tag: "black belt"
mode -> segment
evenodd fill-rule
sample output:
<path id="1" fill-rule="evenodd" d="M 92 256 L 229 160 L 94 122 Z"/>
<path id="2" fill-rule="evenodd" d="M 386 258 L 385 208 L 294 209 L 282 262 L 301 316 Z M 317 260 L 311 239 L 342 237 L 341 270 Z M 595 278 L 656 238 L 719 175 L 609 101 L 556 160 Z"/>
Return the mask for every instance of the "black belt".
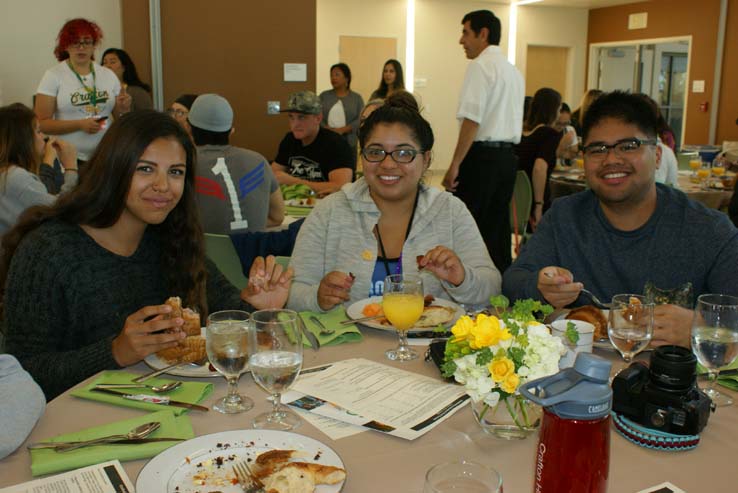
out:
<path id="1" fill-rule="evenodd" d="M 490 148 L 513 148 L 514 146 L 513 142 L 499 141 L 473 141 L 473 145 Z"/>

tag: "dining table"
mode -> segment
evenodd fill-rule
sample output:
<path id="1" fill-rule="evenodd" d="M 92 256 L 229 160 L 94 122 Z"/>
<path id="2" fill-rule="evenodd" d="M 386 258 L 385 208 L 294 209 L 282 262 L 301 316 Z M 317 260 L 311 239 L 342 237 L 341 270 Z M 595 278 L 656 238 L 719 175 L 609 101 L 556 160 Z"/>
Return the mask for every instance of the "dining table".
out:
<path id="1" fill-rule="evenodd" d="M 728 205 L 733 193 L 733 189 L 715 188 L 692 181 L 692 171 L 679 170 L 677 182 L 680 190 L 684 192 L 689 198 L 699 202 L 712 209 L 722 209 Z M 585 190 L 587 186 L 581 169 L 575 168 L 558 168 L 551 173 L 550 182 L 551 200 Z"/>
<path id="2" fill-rule="evenodd" d="M 532 492 L 538 435 L 516 440 L 502 440 L 485 433 L 476 421 L 468 404 L 424 435 L 414 440 L 403 439 L 370 430 L 333 441 L 305 420 L 295 432 L 320 441 L 335 451 L 345 464 L 347 475 L 342 491 L 348 493 L 376 492 L 393 493 L 423 492 L 425 473 L 435 464 L 464 459 L 491 466 L 502 473 L 505 493 Z M 728 407 L 720 407 L 711 415 L 697 447 L 690 451 L 668 452 L 643 448 L 626 440 L 611 427 L 610 459 L 608 489 L 612 493 L 634 493 L 667 481 L 689 493 L 735 493 L 738 489 L 738 475 L 735 468 L 738 457 L 738 404 Z M 0 488 L 31 480 L 31 458 L 26 445 L 65 433 L 141 415 L 142 411 L 73 397 L 70 389 L 48 403 L 46 410 L 23 446 L 0 462 Z M 441 375 L 434 363 L 421 358 L 408 362 L 395 362 L 385 359 L 384 350 L 396 346 L 396 335 L 388 331 L 362 327 L 362 342 L 320 347 L 318 351 L 305 348 L 303 368 L 307 368 L 350 358 L 363 358 L 431 377 L 440 379 Z M 250 429 L 254 416 L 271 408 L 266 393 L 257 386 L 249 374 L 244 374 L 240 381 L 240 391 L 255 400 L 255 408 L 243 414 L 227 415 L 214 411 L 189 413 L 196 436 L 226 431 Z M 226 381 L 219 377 L 210 379 L 216 389 L 201 403 L 209 407 L 226 392 Z M 134 483 L 147 460 L 134 460 L 121 463 Z M 613 350 L 594 348 L 595 353 L 613 362 L 614 367 L 623 367 L 623 362 Z M 146 364 L 140 363 L 124 370 L 143 374 L 149 370 Z M 94 376 L 74 388 L 89 384 Z M 645 360 L 650 352 L 638 356 Z M 725 390 L 730 396 L 738 397 L 735 393 Z M 185 377 L 175 377 L 184 380 L 198 380 Z"/>

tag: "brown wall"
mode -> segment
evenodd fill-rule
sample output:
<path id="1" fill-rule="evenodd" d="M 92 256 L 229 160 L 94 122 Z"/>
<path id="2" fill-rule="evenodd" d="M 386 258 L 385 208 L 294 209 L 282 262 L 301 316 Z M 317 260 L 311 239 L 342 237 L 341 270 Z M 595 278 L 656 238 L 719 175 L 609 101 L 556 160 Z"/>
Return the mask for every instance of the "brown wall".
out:
<path id="1" fill-rule="evenodd" d="M 179 94 L 215 92 L 225 97 L 234 109 L 234 127 L 236 131 L 231 140 L 232 144 L 260 152 L 270 160 L 275 157 L 279 142 L 287 131 L 287 121 L 285 115 L 266 115 L 266 105 L 269 100 L 281 101 L 283 108 L 290 92 L 307 89 L 314 90 L 316 46 L 316 0 L 282 0 L 267 2 L 256 0 L 212 0 L 205 2 L 194 0 L 161 0 L 162 53 L 164 104 L 168 106 Z M 144 0 L 127 0 L 122 3 L 123 33 L 125 48 L 137 62 L 137 66 L 150 64 L 148 33 L 148 2 Z M 283 82 L 283 63 L 307 63 L 307 82 Z"/>
<path id="2" fill-rule="evenodd" d="M 738 43 L 738 0 L 729 0 L 725 42 L 725 48 L 722 68 L 721 87 L 721 97 L 719 111 L 716 143 L 721 144 L 724 140 L 738 141 L 738 89 Z"/>
<path id="3" fill-rule="evenodd" d="M 646 39 L 692 35 L 690 63 L 688 78 L 689 82 L 684 140 L 685 144 L 708 144 L 709 130 L 709 112 L 699 111 L 699 104 L 706 101 L 711 104 L 714 85 L 714 71 L 719 13 L 719 0 L 652 0 L 644 2 L 591 10 L 589 14 L 588 43 L 594 43 Z M 718 129 L 718 141 L 729 135 L 737 136 L 735 121 L 738 96 L 734 89 L 729 90 L 725 83 L 726 73 L 724 73 L 721 91 L 720 122 Z M 724 69 L 738 60 L 738 43 L 736 39 L 738 28 L 738 0 L 730 0 L 729 8 L 732 24 L 728 23 L 728 32 L 733 31 L 726 41 L 726 53 Z M 628 30 L 628 15 L 641 12 L 648 12 L 648 25 L 646 29 Z M 705 80 L 705 93 L 692 93 L 691 86 L 692 80 Z M 733 86 L 735 86 L 737 67 L 731 67 Z M 731 113 L 733 120 L 732 127 L 727 123 Z M 732 105 L 730 112 L 727 105 Z"/>

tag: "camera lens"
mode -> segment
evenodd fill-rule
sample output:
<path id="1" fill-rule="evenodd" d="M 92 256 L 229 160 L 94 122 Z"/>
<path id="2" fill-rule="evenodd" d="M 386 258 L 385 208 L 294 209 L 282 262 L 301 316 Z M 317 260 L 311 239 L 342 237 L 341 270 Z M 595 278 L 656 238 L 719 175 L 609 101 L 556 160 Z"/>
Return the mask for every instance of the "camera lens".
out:
<path id="1" fill-rule="evenodd" d="M 670 345 L 657 348 L 652 354 L 650 362 L 650 380 L 653 386 L 665 392 L 678 393 L 685 393 L 692 388 L 696 380 L 696 359 L 692 352 L 683 347 Z"/>

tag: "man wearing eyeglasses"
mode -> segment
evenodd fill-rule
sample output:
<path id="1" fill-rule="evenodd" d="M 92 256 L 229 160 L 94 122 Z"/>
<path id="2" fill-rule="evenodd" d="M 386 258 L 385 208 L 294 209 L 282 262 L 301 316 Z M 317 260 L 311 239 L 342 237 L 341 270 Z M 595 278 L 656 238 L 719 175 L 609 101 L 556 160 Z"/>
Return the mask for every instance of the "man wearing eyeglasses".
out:
<path id="1" fill-rule="evenodd" d="M 320 125 L 322 118 L 322 105 L 317 95 L 309 90 L 290 94 L 286 110 L 281 110 L 288 114 L 290 131 L 280 143 L 278 154 L 272 163 L 272 169 L 279 184 L 307 184 L 316 194 L 325 195 L 337 191 L 345 184 L 352 181 L 355 168 L 356 157 L 344 138 Z"/>
<path id="2" fill-rule="evenodd" d="M 724 214 L 689 199 L 682 192 L 655 182 L 655 174 L 661 159 L 661 150 L 657 144 L 656 117 L 649 105 L 639 96 L 616 91 L 602 96 L 589 108 L 583 123 L 583 146 L 585 177 L 589 190 L 558 199 L 544 216 L 537 230 L 503 278 L 503 292 L 512 299 L 529 297 L 547 301 L 556 308 L 592 304 L 592 300 L 580 291 L 585 288 L 604 301 L 609 301 L 613 295 L 625 293 L 642 294 L 647 281 L 665 291 L 692 284 L 694 298 L 704 293 L 738 294 L 738 231 Z M 656 307 L 652 345 L 675 344 L 688 347 L 693 313 L 690 308 L 666 304 Z"/>

